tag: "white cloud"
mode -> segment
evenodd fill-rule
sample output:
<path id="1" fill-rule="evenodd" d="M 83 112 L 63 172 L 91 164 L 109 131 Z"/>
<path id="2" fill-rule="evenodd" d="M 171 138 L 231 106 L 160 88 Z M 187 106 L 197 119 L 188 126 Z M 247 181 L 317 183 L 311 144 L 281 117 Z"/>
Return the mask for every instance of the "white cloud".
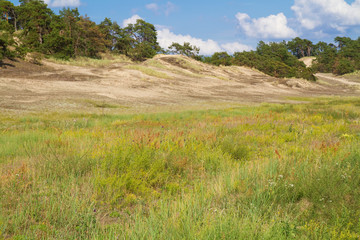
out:
<path id="1" fill-rule="evenodd" d="M 247 36 L 257 38 L 273 38 L 278 39 L 285 38 L 291 38 L 297 36 L 296 32 L 287 25 L 287 20 L 286 16 L 282 13 L 275 15 L 271 15 L 267 17 L 264 17 L 256 19 L 251 19 L 250 16 L 245 13 L 237 13 L 236 16 L 239 24 L 239 28 L 243 30 Z"/>
<path id="2" fill-rule="evenodd" d="M 159 6 L 158 4 L 154 3 L 147 4 L 145 7 L 149 10 L 150 10 L 158 14 L 165 14 L 167 16 L 171 15 L 169 14 L 175 11 L 177 7 L 176 6 L 175 4 L 170 1 L 165 4 Z"/>
<path id="3" fill-rule="evenodd" d="M 138 19 L 142 19 L 140 16 L 135 14 L 136 15 L 134 15 L 131 17 L 127 19 L 123 20 L 122 25 L 122 27 L 126 27 L 130 24 L 135 24 Z"/>
<path id="4" fill-rule="evenodd" d="M 191 45 L 196 46 L 200 48 L 200 54 L 205 55 L 211 55 L 215 52 L 219 52 L 226 51 L 231 54 L 238 51 L 251 50 L 251 47 L 241 44 L 237 42 L 224 44 L 221 45 L 215 41 L 210 39 L 204 40 L 199 38 L 195 38 L 189 35 L 176 34 L 172 32 L 167 28 L 161 28 L 157 30 L 158 34 L 158 41 L 161 47 L 167 49 L 174 42 L 181 44 L 188 41 Z"/>
<path id="5" fill-rule="evenodd" d="M 176 10 L 176 5 L 171 2 L 167 2 L 165 10 L 165 15 L 167 16 L 172 12 Z"/>
<path id="6" fill-rule="evenodd" d="M 322 26 L 326 26 L 337 30 L 341 32 L 345 31 L 347 27 L 351 26 L 360 25 L 360 0 L 355 0 L 352 4 L 348 4 L 345 0 L 295 0 L 294 5 L 290 8 L 294 11 L 298 21 L 300 22 L 301 26 L 309 30 L 313 30 L 314 29 Z"/>
<path id="7" fill-rule="evenodd" d="M 146 7 L 148 10 L 151 10 L 156 12 L 157 10 L 158 12 L 159 6 L 155 3 L 149 3 L 151 4 L 147 4 Z"/>
<path id="8" fill-rule="evenodd" d="M 231 54 L 233 54 L 235 52 L 249 51 L 253 49 L 250 46 L 242 44 L 237 42 L 232 42 L 234 43 L 230 43 L 222 44 L 221 46 L 225 51 Z"/>
<path id="9" fill-rule="evenodd" d="M 80 0 L 45 0 L 44 2 L 50 6 L 51 7 L 77 7 L 81 5 Z"/>

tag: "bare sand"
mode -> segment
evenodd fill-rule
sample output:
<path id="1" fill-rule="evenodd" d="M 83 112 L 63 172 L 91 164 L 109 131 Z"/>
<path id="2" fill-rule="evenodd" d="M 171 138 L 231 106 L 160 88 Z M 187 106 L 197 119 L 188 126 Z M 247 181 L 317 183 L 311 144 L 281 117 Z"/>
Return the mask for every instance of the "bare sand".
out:
<path id="1" fill-rule="evenodd" d="M 161 106 L 204 105 L 211 106 L 216 103 L 235 103 L 240 104 L 270 102 L 291 102 L 290 97 L 345 96 L 360 96 L 360 83 L 331 75 L 318 74 L 319 82 L 311 82 L 301 79 L 281 79 L 268 76 L 256 70 L 244 67 L 233 66 L 229 67 L 208 65 L 183 56 L 159 55 L 154 58 L 143 63 L 134 63 L 126 61 L 109 64 L 102 66 L 77 66 L 60 64 L 46 60 L 40 65 L 35 65 L 21 60 L 15 61 L 6 61 L 0 68 L 0 111 L 27 111 L 88 110 L 94 108 L 139 108 L 151 106 Z"/>

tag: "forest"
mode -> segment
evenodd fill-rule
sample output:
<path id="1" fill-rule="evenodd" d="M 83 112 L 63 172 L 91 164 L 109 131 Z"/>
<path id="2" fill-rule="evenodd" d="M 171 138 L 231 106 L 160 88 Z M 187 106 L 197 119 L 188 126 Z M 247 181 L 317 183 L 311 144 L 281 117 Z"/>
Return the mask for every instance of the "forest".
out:
<path id="1" fill-rule="evenodd" d="M 230 56 L 227 52 L 218 52 L 210 56 L 199 56 L 200 49 L 187 43 L 174 43 L 167 49 L 162 49 L 157 41 L 157 33 L 154 25 L 140 19 L 134 24 L 130 24 L 123 28 L 116 22 L 106 18 L 98 24 L 94 22 L 87 16 L 81 16 L 77 8 L 64 8 L 56 15 L 43 1 L 35 0 L 20 0 L 20 5 L 16 6 L 8 0 L 0 0 L 0 61 L 5 58 L 23 58 L 29 53 L 35 53 L 42 56 L 50 56 L 66 60 L 79 57 L 100 58 L 100 54 L 106 52 L 113 54 L 123 54 L 135 61 L 142 61 L 154 57 L 157 53 L 172 54 L 182 54 L 210 64 L 227 66 L 232 65 L 246 66 L 254 68 L 274 77 L 287 78 L 295 77 L 315 81 L 315 72 L 330 72 L 339 75 L 353 72 L 360 69 L 360 37 L 354 41 L 348 37 L 336 37 L 333 43 L 320 42 L 316 44 L 307 39 L 295 38 L 290 41 L 274 42 L 265 43 L 263 40 L 259 42 L 256 50 L 247 52 L 237 52 Z M 311 68 L 307 68 L 299 59 L 305 57 L 317 57 Z"/>

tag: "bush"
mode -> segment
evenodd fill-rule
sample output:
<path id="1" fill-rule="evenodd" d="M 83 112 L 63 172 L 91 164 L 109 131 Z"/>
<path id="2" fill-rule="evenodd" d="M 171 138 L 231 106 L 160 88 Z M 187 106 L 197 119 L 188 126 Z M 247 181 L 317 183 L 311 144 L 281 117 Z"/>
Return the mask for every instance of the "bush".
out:
<path id="1" fill-rule="evenodd" d="M 350 60 L 346 59 L 341 59 L 336 61 L 333 67 L 333 71 L 332 72 L 337 75 L 343 75 L 349 73 L 351 73 L 355 71 L 355 68 Z"/>

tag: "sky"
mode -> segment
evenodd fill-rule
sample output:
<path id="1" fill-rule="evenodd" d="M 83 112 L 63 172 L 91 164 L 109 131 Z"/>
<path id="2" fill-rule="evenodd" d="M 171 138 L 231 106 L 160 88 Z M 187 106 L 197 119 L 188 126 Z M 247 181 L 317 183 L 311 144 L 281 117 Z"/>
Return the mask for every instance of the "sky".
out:
<path id="1" fill-rule="evenodd" d="M 309 39 L 315 43 L 319 41 L 332 42 L 336 36 L 346 36 L 356 39 L 360 36 L 360 0 L 254 0 L 250 1 L 238 0 L 135 0 L 128 1 L 116 0 L 44 0 L 55 13 L 64 7 L 77 7 L 82 15 L 86 15 L 99 24 L 106 17 L 107 17 L 125 27 L 128 23 L 135 23 L 140 18 L 155 25 L 158 33 L 158 41 L 161 47 L 166 48 L 173 42 L 189 42 L 193 45 L 200 47 L 200 54 L 210 55 L 215 52 L 226 51 L 231 54 L 238 51 L 254 50 L 260 40 L 267 42 L 278 42 L 284 40 L 290 40 L 296 37 Z M 12 0 L 13 3 L 18 4 L 18 0 Z"/>

